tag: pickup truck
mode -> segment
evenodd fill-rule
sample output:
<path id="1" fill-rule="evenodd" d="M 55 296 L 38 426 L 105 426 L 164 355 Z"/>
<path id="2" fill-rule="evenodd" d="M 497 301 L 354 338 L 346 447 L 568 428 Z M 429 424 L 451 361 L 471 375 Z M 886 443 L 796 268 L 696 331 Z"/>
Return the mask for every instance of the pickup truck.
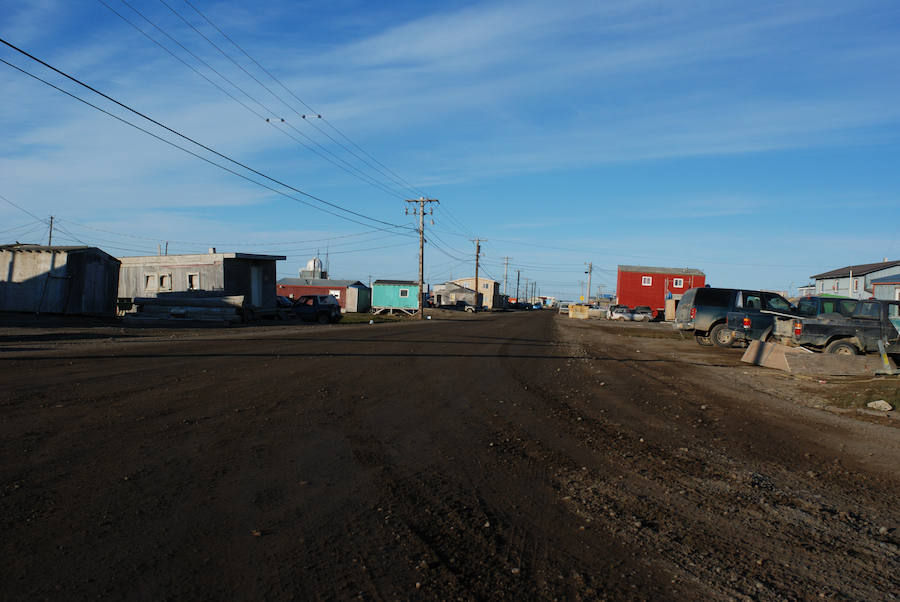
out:
<path id="1" fill-rule="evenodd" d="M 789 303 L 777 294 L 751 290 L 703 287 L 690 289 L 686 291 L 677 306 L 674 325 L 677 330 L 692 331 L 698 344 L 706 346 L 713 345 L 721 347 L 731 347 L 735 339 L 735 331 L 728 328 L 727 317 L 729 312 L 747 309 L 743 299 L 751 298 L 759 301 L 763 308 L 763 300 L 778 296 L 790 308 Z"/>
<path id="2" fill-rule="evenodd" d="M 335 297 L 331 295 L 305 295 L 300 297 L 296 300 L 291 308 L 291 312 L 294 316 L 306 321 L 315 321 L 321 324 L 336 323 L 342 318 L 341 309 L 339 303 Z"/>
<path id="3" fill-rule="evenodd" d="M 774 338 L 785 344 L 803 347 L 814 350 L 840 354 L 854 354 L 879 351 L 878 346 L 879 340 L 883 342 L 887 353 L 900 356 L 900 301 L 868 300 L 858 302 L 851 314 L 847 316 L 837 313 L 824 314 L 816 317 L 783 317 L 776 320 L 773 333 Z"/>
<path id="4" fill-rule="evenodd" d="M 729 329 L 735 332 L 735 339 L 742 340 L 758 339 L 765 341 L 773 334 L 776 322 L 780 319 L 790 319 L 796 317 L 810 317 L 827 316 L 833 314 L 849 316 L 856 307 L 857 300 L 842 298 L 809 296 L 800 299 L 796 307 L 792 306 L 786 299 L 774 293 L 766 293 L 756 294 L 747 292 L 737 298 L 735 310 L 727 313 L 726 322 Z"/>

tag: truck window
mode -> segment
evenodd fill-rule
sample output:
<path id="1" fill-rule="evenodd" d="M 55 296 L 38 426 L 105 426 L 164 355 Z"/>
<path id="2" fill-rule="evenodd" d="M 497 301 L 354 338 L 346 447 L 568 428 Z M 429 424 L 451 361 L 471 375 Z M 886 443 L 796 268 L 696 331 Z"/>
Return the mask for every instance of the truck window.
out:
<path id="1" fill-rule="evenodd" d="M 762 301 L 759 295 L 747 294 L 744 298 L 743 307 L 746 309 L 762 309 Z"/>
<path id="2" fill-rule="evenodd" d="M 859 304 L 856 310 L 856 317 L 879 318 L 879 311 L 880 307 L 877 303 L 867 302 Z"/>
<path id="3" fill-rule="evenodd" d="M 798 304 L 798 311 L 801 315 L 808 316 L 813 316 L 817 315 L 818 309 L 815 301 L 808 299 L 801 299 Z M 823 304 L 823 310 L 825 313 L 832 312 L 833 308 L 829 310 L 829 305 L 827 302 Z"/>
<path id="4" fill-rule="evenodd" d="M 900 305 L 896 304 L 892 304 L 887 306 L 888 312 L 888 318 L 891 323 L 898 332 L 900 332 Z"/>
<path id="5" fill-rule="evenodd" d="M 785 300 L 785 299 L 778 295 L 768 295 L 766 300 L 769 309 L 772 309 L 778 311 L 787 311 L 792 309 L 790 303 Z"/>
<path id="6" fill-rule="evenodd" d="M 842 315 L 849 316 L 853 313 L 859 303 L 855 300 L 842 300 L 839 304 L 839 311 Z"/>
<path id="7" fill-rule="evenodd" d="M 724 289 L 704 289 L 697 290 L 695 305 L 701 305 L 715 307 L 730 307 L 734 294 L 734 290 Z"/>

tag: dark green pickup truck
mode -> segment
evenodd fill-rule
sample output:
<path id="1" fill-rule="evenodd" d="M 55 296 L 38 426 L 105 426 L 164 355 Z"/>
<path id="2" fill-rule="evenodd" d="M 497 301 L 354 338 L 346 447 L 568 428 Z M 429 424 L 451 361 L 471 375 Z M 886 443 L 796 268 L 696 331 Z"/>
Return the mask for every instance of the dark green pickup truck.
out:
<path id="1" fill-rule="evenodd" d="M 755 339 L 766 340 L 774 333 L 776 321 L 797 317 L 806 318 L 820 318 L 850 316 L 859 301 L 847 298 L 810 296 L 801 298 L 794 307 L 784 298 L 774 293 L 760 294 L 746 293 L 736 301 L 739 306 L 727 314 L 727 324 L 729 329 L 734 331 L 736 340 L 750 340 Z"/>
<path id="2" fill-rule="evenodd" d="M 831 353 L 854 354 L 879 351 L 877 342 L 882 341 L 888 354 L 900 355 L 900 301 L 874 300 L 857 301 L 855 309 L 849 316 L 834 313 L 813 317 L 779 317 L 774 324 L 773 338 L 783 343 Z"/>

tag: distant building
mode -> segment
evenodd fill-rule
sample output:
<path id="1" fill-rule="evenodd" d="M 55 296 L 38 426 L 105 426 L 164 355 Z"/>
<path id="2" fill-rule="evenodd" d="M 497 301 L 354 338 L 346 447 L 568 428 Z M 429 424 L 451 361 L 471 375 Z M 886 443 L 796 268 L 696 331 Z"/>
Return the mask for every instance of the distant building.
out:
<path id="1" fill-rule="evenodd" d="M 304 295 L 333 295 L 339 302 L 343 312 L 367 312 L 371 307 L 371 289 L 359 281 L 299 277 L 301 278 L 284 278 L 277 281 L 276 286 L 276 294 L 294 299 Z"/>
<path id="2" fill-rule="evenodd" d="M 675 268 L 623 265 L 618 265 L 617 286 L 618 303 L 629 307 L 648 306 L 653 310 L 654 316 L 665 311 L 666 299 L 680 300 L 684 292 L 691 288 L 706 286 L 705 275 L 701 270 L 690 268 Z"/>
<path id="3" fill-rule="evenodd" d="M 502 307 L 502 301 L 500 295 L 500 287 L 498 282 L 488 278 L 478 277 L 477 291 L 481 297 L 480 301 L 480 305 L 493 309 Z M 476 283 L 474 277 L 468 277 L 453 280 L 452 282 L 472 290 L 476 290 Z"/>
<path id="4" fill-rule="evenodd" d="M 119 275 L 119 260 L 97 248 L 85 246 L 46 246 L 27 244 L 0 245 L 0 311 L 47 313 L 73 315 L 112 316 L 116 315 L 116 293 Z"/>
<path id="5" fill-rule="evenodd" d="M 864 299 L 872 297 L 874 293 L 871 281 L 886 277 L 900 275 L 900 260 L 890 261 L 885 260 L 881 262 L 848 266 L 811 276 L 816 286 L 816 295 L 828 294 L 859 299 Z"/>
<path id="6" fill-rule="evenodd" d="M 434 285 L 432 291 L 433 304 L 437 307 L 455 306 L 459 304 L 469 305 L 475 307 L 477 306 L 476 294 L 474 290 L 461 285 L 455 282 L 446 282 L 448 283 Z"/>
<path id="7" fill-rule="evenodd" d="M 396 311 L 408 314 L 418 313 L 420 288 L 418 282 L 401 280 L 375 280 L 372 286 L 372 309 L 377 313 L 387 312 L 392 313 Z"/>
<path id="8" fill-rule="evenodd" d="M 900 301 L 900 275 L 895 275 L 874 279 L 870 281 L 873 291 L 873 298 L 883 300 L 896 300 Z"/>
<path id="9" fill-rule="evenodd" d="M 156 255 L 118 258 L 121 263 L 118 291 L 121 298 L 157 297 L 180 293 L 180 297 L 191 293 L 197 296 L 244 296 L 243 307 L 250 309 L 272 309 L 276 307 L 275 292 L 276 261 L 287 259 L 283 256 L 236 253 L 219 253 L 211 248 L 208 254 L 174 255 Z"/>

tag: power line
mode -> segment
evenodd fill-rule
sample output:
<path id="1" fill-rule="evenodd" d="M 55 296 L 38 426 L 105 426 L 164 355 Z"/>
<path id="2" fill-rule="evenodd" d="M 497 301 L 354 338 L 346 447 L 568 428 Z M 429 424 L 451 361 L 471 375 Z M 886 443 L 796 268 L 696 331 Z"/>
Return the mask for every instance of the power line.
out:
<path id="1" fill-rule="evenodd" d="M 256 116 L 304 148 L 336 166 L 352 176 L 359 178 L 393 196 L 403 196 L 386 187 L 329 150 L 282 118 L 274 111 L 185 46 L 161 27 L 152 21 L 139 10 L 124 0 L 119 0 L 145 21 L 226 82 L 239 91 L 250 100 L 255 103 L 265 112 L 269 113 L 275 120 L 266 117 L 233 95 L 151 36 L 126 17 L 117 11 L 103 0 L 97 0 L 103 5 L 151 41 L 194 72 Z M 333 159 L 284 130 L 278 127 L 278 123 L 283 123 L 311 143 L 330 155 Z"/>
<path id="2" fill-rule="evenodd" d="M 223 154 L 179 132 L 117 100 L 21 49 L 15 46 L 1 37 L 0 42 L 36 62 L 125 109 L 162 128 L 226 160 L 268 180 L 313 200 L 361 218 L 395 228 L 409 227 L 380 220 L 346 208 L 301 190 L 265 174 Z M 173 143 L 78 97 L 31 73 L 4 60 L 0 59 L 6 64 L 25 74 L 30 76 L 98 110 L 156 138 L 243 178 L 286 196 L 290 196 L 234 171 Z M 344 216 L 338 217 L 359 223 Z M 325 211 L 335 216 L 339 215 L 331 212 Z"/>
<path id="3" fill-rule="evenodd" d="M 365 150 L 334 125 L 301 99 L 274 75 L 255 59 L 240 45 L 220 28 L 208 17 L 198 9 L 188 0 L 183 1 L 189 6 L 202 18 L 262 71 L 267 75 L 298 102 L 330 127 L 334 131 L 362 153 L 374 161 L 382 170 L 372 165 L 326 133 L 321 132 L 333 141 L 338 144 L 348 152 L 395 183 L 412 191 L 417 195 L 425 197 L 429 196 L 412 185 Z M 310 120 L 306 122 L 318 131 L 322 131 Z M 304 120 L 306 115 L 300 115 Z"/>

